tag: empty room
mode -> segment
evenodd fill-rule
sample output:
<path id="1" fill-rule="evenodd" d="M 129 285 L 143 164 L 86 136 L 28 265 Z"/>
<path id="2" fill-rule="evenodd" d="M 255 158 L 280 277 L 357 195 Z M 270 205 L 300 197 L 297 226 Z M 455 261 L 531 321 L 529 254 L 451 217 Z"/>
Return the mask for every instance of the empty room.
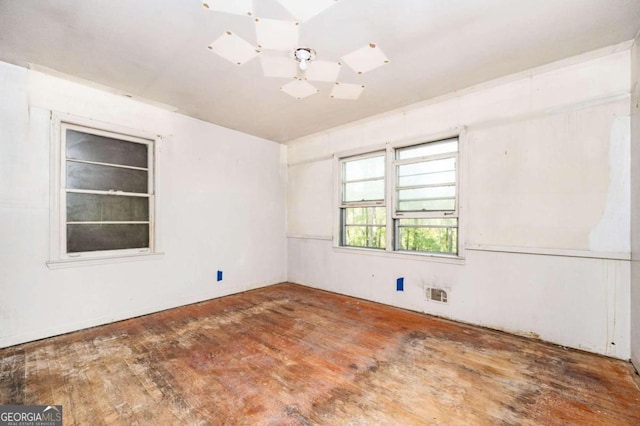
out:
<path id="1" fill-rule="evenodd" d="M 0 425 L 640 425 L 640 35 L 640 0 L 0 0 Z"/>

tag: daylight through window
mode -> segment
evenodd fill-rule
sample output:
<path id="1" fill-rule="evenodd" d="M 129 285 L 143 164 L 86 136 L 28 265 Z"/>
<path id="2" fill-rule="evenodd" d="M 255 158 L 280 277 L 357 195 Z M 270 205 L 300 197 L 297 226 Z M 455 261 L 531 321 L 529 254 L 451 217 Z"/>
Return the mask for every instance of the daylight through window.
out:
<path id="1" fill-rule="evenodd" d="M 340 246 L 356 247 L 450 255 L 458 255 L 458 138 L 444 140 L 391 149 L 386 152 L 378 152 L 355 157 L 344 158 L 340 160 L 341 167 Z M 388 203 L 385 183 L 392 186 L 392 201 Z M 394 170 L 393 179 L 386 179 L 385 170 Z M 393 229 L 392 239 L 387 243 L 387 229 Z"/>
<path id="2" fill-rule="evenodd" d="M 383 151 L 368 156 L 364 156 L 346 160 L 342 162 L 341 209 L 341 244 L 345 246 L 362 247 L 384 249 L 386 244 L 386 219 L 385 198 L 385 155 Z"/>

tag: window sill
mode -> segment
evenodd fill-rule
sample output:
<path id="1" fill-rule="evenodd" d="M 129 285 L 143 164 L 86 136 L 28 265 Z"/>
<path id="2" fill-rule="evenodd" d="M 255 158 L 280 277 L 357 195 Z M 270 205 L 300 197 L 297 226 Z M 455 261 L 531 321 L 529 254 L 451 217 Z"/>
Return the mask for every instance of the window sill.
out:
<path id="1" fill-rule="evenodd" d="M 135 254 L 105 257 L 81 258 L 63 259 L 59 260 L 47 261 L 46 264 L 49 269 L 59 269 L 79 267 L 100 265 L 117 263 L 141 261 L 153 260 L 157 260 L 163 257 L 165 253 L 145 253 L 141 254 Z"/>
<path id="2" fill-rule="evenodd" d="M 426 253 L 416 253 L 401 251 L 390 251 L 378 249 L 373 249 L 353 247 L 334 246 L 333 249 L 335 252 L 352 254 L 373 256 L 399 259 L 403 259 L 432 262 L 455 264 L 465 264 L 465 258 L 460 256 L 446 255 L 441 255 Z"/>

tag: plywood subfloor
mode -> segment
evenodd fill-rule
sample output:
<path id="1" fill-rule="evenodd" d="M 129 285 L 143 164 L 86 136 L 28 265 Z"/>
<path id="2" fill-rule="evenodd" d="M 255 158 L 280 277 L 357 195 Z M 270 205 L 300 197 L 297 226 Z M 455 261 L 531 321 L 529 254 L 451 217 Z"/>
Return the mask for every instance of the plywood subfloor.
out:
<path id="1" fill-rule="evenodd" d="M 640 425 L 640 391 L 636 376 L 628 363 L 384 306 L 289 284 L 282 284 L 53 338 L 0 350 L 0 404 L 63 404 L 64 425 L 107 424 L 326 425 L 399 425 L 422 424 L 445 425 L 566 425 Z"/>

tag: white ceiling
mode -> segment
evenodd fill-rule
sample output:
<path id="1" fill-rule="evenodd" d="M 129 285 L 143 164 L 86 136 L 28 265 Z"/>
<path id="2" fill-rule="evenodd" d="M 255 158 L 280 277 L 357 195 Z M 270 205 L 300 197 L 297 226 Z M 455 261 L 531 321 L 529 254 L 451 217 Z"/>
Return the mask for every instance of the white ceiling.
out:
<path id="1" fill-rule="evenodd" d="M 0 0 L 0 60 L 27 67 L 46 68 L 117 89 L 120 93 L 173 106 L 181 113 L 267 139 L 282 142 L 473 85 L 491 79 L 613 44 L 632 39 L 640 28 L 640 0 L 340 0 L 317 15 L 301 23 L 299 29 L 300 45 L 316 49 L 317 60 L 338 61 L 346 55 L 373 42 L 390 59 L 388 64 L 359 75 L 346 65 L 341 67 L 337 81 L 365 87 L 358 100 L 331 99 L 332 82 L 311 82 L 320 92 L 299 101 L 279 89 L 291 79 L 264 76 L 260 60 L 256 57 L 240 66 L 230 63 L 207 48 L 213 41 L 228 31 L 257 46 L 254 18 L 289 20 L 295 19 L 277 0 L 253 0 L 253 16 L 229 14 L 205 9 L 201 0 Z M 212 4 L 239 0 L 207 0 Z"/>

